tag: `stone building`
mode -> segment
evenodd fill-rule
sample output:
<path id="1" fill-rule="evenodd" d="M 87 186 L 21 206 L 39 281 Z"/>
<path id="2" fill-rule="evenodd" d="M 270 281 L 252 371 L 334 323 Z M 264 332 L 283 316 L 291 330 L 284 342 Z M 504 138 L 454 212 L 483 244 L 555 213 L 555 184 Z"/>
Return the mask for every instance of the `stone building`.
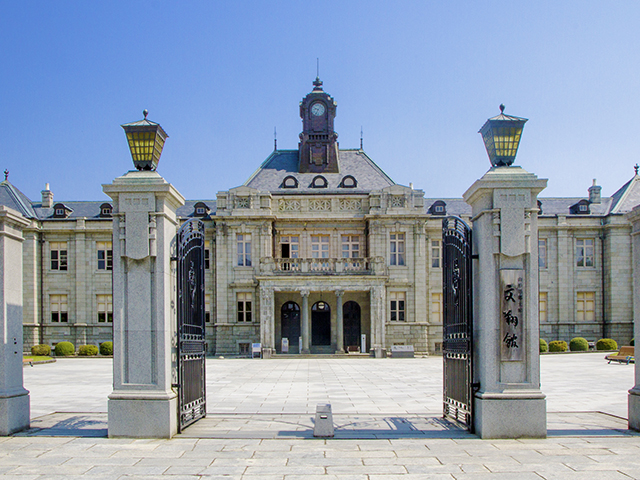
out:
<path id="1" fill-rule="evenodd" d="M 288 342 L 288 352 L 332 353 L 360 349 L 364 338 L 364 350 L 382 352 L 394 345 L 412 345 L 417 352 L 440 353 L 442 338 L 442 217 L 457 214 L 469 223 L 471 208 L 460 198 L 427 198 L 422 190 L 397 184 L 361 149 L 339 149 L 334 124 L 337 104 L 316 78 L 313 89 L 299 104 L 303 126 L 298 150 L 274 150 L 243 185 L 217 193 L 215 200 L 191 200 L 177 210 L 182 222 L 198 216 L 206 224 L 206 316 L 209 351 L 218 355 L 249 354 L 251 343 L 260 343 L 268 352 L 281 353 Z M 601 188 L 593 183 L 585 198 L 541 198 L 539 202 L 540 338 L 568 340 L 579 335 L 592 341 L 609 336 L 626 345 L 632 337 L 633 302 L 630 225 L 623 215 L 640 202 L 640 177 L 636 175 L 610 198 L 601 198 Z M 96 344 L 111 338 L 112 306 L 112 205 L 107 202 L 57 202 L 47 184 L 40 200 L 30 200 L 6 179 L 0 183 L 0 203 L 18 211 L 31 222 L 24 232 L 24 346 L 68 340 L 76 344 Z"/>

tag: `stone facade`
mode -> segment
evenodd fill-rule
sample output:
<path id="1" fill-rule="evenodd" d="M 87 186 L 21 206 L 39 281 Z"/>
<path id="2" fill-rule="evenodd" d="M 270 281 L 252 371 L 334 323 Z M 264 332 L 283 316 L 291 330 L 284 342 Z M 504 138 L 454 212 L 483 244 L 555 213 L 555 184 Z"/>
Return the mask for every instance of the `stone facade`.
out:
<path id="1" fill-rule="evenodd" d="M 218 192 L 215 199 L 188 200 L 176 211 L 179 222 L 195 217 L 204 219 L 207 250 L 206 288 L 208 352 L 219 355 L 249 354 L 252 342 L 280 354 L 283 336 L 289 339 L 289 353 L 299 352 L 299 337 L 305 335 L 310 352 L 332 353 L 360 345 L 359 335 L 366 334 L 366 348 L 384 350 L 396 344 L 413 345 L 417 353 L 440 353 L 442 344 L 442 217 L 455 214 L 471 224 L 471 208 L 460 198 L 427 198 L 422 190 L 397 184 L 360 149 L 340 149 L 333 130 L 336 102 L 315 82 L 313 91 L 300 103 L 305 139 L 299 147 L 311 151 L 328 138 L 338 157 L 303 157 L 298 150 L 274 150 L 244 185 Z M 637 174 L 611 197 L 600 197 L 600 187 L 591 185 L 585 198 L 540 198 L 538 222 L 541 254 L 539 280 L 541 312 L 540 335 L 546 341 L 584 336 L 591 342 L 608 336 L 625 345 L 632 339 L 633 300 L 630 224 L 623 215 L 640 202 L 640 178 Z M 47 184 L 40 201 L 31 201 L 7 180 L 0 183 L 0 204 L 16 209 L 31 222 L 24 230 L 23 259 L 24 323 L 25 346 L 71 340 L 75 345 L 96 344 L 112 338 L 111 269 L 113 222 L 108 202 L 55 202 Z M 316 103 L 326 102 L 321 123 L 312 118 Z M 343 324 L 341 346 L 338 325 Z"/>

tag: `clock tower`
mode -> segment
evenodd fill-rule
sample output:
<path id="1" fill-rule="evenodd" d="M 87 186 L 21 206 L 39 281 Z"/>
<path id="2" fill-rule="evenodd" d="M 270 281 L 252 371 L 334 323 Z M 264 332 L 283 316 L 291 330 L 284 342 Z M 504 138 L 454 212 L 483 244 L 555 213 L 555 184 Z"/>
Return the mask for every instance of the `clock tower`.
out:
<path id="1" fill-rule="evenodd" d="M 300 134 L 299 151 L 299 173 L 339 173 L 338 135 L 334 130 L 334 121 L 337 105 L 333 98 L 323 90 L 321 80 L 316 76 L 313 90 L 300 102 L 300 113 L 303 123 L 303 130 Z"/>

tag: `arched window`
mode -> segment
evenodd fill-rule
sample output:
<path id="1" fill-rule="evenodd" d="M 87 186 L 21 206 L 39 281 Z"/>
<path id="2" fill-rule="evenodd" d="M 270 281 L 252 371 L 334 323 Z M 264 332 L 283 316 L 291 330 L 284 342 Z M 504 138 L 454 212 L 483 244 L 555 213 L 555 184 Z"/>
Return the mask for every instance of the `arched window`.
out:
<path id="1" fill-rule="evenodd" d="M 311 185 L 312 188 L 327 188 L 328 184 L 326 178 L 320 175 L 319 175 L 315 177 L 314 178 Z"/>
<path id="2" fill-rule="evenodd" d="M 351 175 L 348 175 L 343 178 L 341 184 L 339 185 L 343 188 L 356 188 L 357 186 L 357 182 L 355 178 Z"/>
<path id="3" fill-rule="evenodd" d="M 298 186 L 298 180 L 294 177 L 290 175 L 284 178 L 282 185 L 282 188 L 297 188 Z"/>

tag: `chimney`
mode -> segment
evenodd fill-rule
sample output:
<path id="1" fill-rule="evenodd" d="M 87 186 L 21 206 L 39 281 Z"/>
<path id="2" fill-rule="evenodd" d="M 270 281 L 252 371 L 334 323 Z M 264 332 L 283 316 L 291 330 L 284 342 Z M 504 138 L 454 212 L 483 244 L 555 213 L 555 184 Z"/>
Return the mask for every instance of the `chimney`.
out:
<path id="1" fill-rule="evenodd" d="M 53 206 L 53 193 L 50 189 L 49 183 L 46 183 L 45 190 L 41 191 L 42 197 L 42 207 L 45 208 L 52 208 Z"/>
<path id="2" fill-rule="evenodd" d="M 588 189 L 589 195 L 589 202 L 593 204 L 600 204 L 601 202 L 601 187 L 596 185 L 596 179 L 593 179 L 593 185 Z"/>

